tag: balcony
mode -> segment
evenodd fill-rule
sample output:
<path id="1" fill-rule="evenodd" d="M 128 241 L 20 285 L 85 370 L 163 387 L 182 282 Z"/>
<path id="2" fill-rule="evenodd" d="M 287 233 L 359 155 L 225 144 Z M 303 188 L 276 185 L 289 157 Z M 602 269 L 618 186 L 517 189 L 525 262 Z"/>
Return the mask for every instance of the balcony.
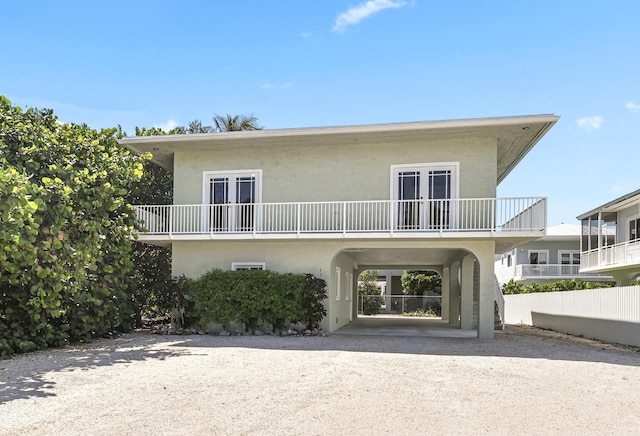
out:
<path id="1" fill-rule="evenodd" d="M 556 278 L 569 278 L 592 277 L 600 277 L 597 273 L 580 272 L 580 265 L 556 264 L 522 264 L 516 266 L 515 276 L 523 279 L 530 278 L 547 278 L 551 277 Z"/>
<path id="2" fill-rule="evenodd" d="M 591 271 L 610 270 L 627 267 L 640 266 L 640 240 L 634 240 L 620 243 L 595 249 L 581 253 L 581 264 L 580 266 L 582 271 Z"/>
<path id="3" fill-rule="evenodd" d="M 151 205 L 133 207 L 142 228 L 138 233 L 139 240 L 181 240 L 218 239 L 343 237 L 362 238 L 403 237 L 435 237 L 463 235 L 469 236 L 480 231 L 482 236 L 501 234 L 515 236 L 525 233 L 529 236 L 542 236 L 546 225 L 546 198 L 475 198 L 469 199 L 426 200 L 403 200 L 273 203 L 235 204 Z"/>

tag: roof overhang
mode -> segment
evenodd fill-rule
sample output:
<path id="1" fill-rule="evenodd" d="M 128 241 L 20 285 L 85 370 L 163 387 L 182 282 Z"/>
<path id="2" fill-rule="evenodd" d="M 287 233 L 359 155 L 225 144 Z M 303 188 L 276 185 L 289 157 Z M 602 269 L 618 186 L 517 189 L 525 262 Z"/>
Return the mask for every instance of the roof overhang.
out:
<path id="1" fill-rule="evenodd" d="M 172 171 L 174 151 L 187 148 L 204 151 L 228 148 L 252 148 L 302 144 L 321 146 L 325 144 L 348 144 L 368 141 L 377 143 L 398 140 L 419 141 L 444 135 L 479 135 L 487 137 L 495 137 L 497 144 L 497 183 L 501 182 L 557 121 L 560 117 L 550 114 L 469 119 L 346 126 L 282 129 L 196 134 L 132 137 L 125 137 L 118 142 L 137 154 L 151 153 L 156 164 Z"/>
<path id="2" fill-rule="evenodd" d="M 576 219 L 581 220 L 591 217 L 595 217 L 601 213 L 614 213 L 627 208 L 635 204 L 640 204 L 640 189 L 639 189 L 602 205 L 590 211 L 580 215 Z"/>

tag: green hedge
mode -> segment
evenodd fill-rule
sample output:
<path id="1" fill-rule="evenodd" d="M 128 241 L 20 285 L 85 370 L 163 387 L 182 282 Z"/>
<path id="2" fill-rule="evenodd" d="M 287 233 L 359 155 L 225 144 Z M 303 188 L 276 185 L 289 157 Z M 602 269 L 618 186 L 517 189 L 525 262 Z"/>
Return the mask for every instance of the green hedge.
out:
<path id="1" fill-rule="evenodd" d="M 224 271 L 215 269 L 196 280 L 191 280 L 188 285 L 195 301 L 195 308 L 202 324 L 217 322 L 227 326 L 234 321 L 244 323 L 246 331 L 255 331 L 263 322 L 272 326 L 273 331 L 282 331 L 291 323 L 302 323 L 309 329 L 317 328 L 326 311 L 322 303 L 326 296 L 326 282 L 309 274 L 304 275 L 282 274 L 274 272 L 258 270 Z"/>
<path id="2" fill-rule="evenodd" d="M 534 282 L 527 284 L 517 283 L 512 280 L 502 285 L 502 291 L 504 295 L 519 294 L 537 293 L 544 292 L 553 292 L 603 288 L 611 287 L 611 283 L 601 282 L 597 283 L 591 282 L 587 282 L 581 279 L 573 279 L 571 280 L 563 280 L 551 283 L 539 284 Z"/>

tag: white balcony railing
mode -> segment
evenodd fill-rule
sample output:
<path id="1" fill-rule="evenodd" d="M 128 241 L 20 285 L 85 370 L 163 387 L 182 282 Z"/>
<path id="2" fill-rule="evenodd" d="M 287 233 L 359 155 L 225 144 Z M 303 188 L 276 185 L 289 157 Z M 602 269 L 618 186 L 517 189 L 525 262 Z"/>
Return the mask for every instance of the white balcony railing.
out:
<path id="1" fill-rule="evenodd" d="M 429 232 L 462 232 L 469 231 L 492 232 L 541 231 L 546 228 L 546 198 L 491 198 L 487 199 L 459 199 L 439 200 L 308 202 L 286 203 L 256 203 L 252 204 L 133 206 L 143 230 L 139 234 L 152 235 L 263 234 L 363 233 L 382 232 L 386 233 Z"/>
<path id="2" fill-rule="evenodd" d="M 552 277 L 575 276 L 573 277 L 582 276 L 597 276 L 597 273 L 580 273 L 580 265 L 554 264 L 522 264 L 516 266 L 515 275 L 519 277 Z"/>
<path id="3" fill-rule="evenodd" d="M 581 262 L 580 266 L 582 270 L 596 270 L 602 268 L 623 267 L 625 266 L 640 265 L 640 240 L 636 240 L 621 243 L 588 251 L 582 253 L 580 258 Z"/>

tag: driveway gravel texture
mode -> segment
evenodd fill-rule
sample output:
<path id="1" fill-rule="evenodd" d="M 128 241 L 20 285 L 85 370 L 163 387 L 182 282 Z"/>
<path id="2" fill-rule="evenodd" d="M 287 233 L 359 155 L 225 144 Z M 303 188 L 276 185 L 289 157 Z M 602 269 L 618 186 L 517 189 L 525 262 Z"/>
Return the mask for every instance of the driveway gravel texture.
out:
<path id="1" fill-rule="evenodd" d="M 318 435 L 525 434 L 640 435 L 640 352 L 634 348 L 612 345 L 522 326 L 509 326 L 493 340 L 416 337 L 335 335 L 307 337 L 179 335 L 156 335 L 137 331 L 114 339 L 27 354 L 0 361 L 0 435 Z"/>

